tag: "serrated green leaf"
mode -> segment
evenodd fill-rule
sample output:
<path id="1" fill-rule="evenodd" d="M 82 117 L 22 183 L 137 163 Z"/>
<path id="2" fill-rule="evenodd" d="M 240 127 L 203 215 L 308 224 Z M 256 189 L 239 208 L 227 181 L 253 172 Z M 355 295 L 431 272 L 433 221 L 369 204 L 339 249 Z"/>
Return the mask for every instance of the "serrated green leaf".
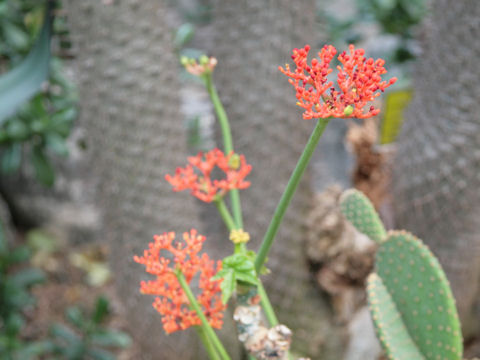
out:
<path id="1" fill-rule="evenodd" d="M 248 255 L 239 253 L 227 257 L 223 260 L 222 264 L 225 268 L 229 268 L 242 272 L 248 272 L 252 270 L 252 268 L 254 272 L 254 262 Z"/>
<path id="2" fill-rule="evenodd" d="M 251 273 L 241 272 L 235 272 L 235 277 L 237 281 L 241 281 L 254 285 L 258 285 L 258 279 L 255 272 Z"/>

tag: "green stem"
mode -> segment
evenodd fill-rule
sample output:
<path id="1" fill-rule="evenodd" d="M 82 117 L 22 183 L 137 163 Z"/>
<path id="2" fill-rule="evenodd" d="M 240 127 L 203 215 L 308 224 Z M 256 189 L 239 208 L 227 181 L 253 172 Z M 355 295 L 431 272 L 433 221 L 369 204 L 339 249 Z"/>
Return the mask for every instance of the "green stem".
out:
<path id="1" fill-rule="evenodd" d="M 210 359 L 215 360 L 221 360 L 221 359 L 212 343 L 208 337 L 203 330 L 201 326 L 195 326 L 195 328 L 199 337 L 204 345 L 205 348 L 210 358 Z"/>
<path id="2" fill-rule="evenodd" d="M 213 104 L 221 128 L 224 145 L 224 152 L 228 154 L 233 151 L 233 143 L 231 131 L 228 118 L 212 80 L 212 74 L 205 75 L 205 84 L 208 92 Z M 230 190 L 230 196 L 232 207 L 234 220 L 238 228 L 243 228 L 243 223 L 241 205 L 238 189 Z"/>
<path id="3" fill-rule="evenodd" d="M 214 202 L 223 220 L 229 231 L 236 229 L 236 225 L 234 220 L 231 215 L 223 199 L 224 198 L 218 197 Z"/>
<path id="4" fill-rule="evenodd" d="M 297 164 L 291 176 L 284 192 L 278 204 L 263 240 L 259 251 L 255 261 L 255 266 L 257 273 L 258 273 L 263 265 L 268 254 L 287 208 L 295 192 L 301 178 L 312 156 L 320 138 L 323 133 L 325 128 L 329 121 L 329 119 L 319 119 L 314 130 L 311 135 Z"/>
<path id="5" fill-rule="evenodd" d="M 278 325 L 279 322 L 276 316 L 267 294 L 260 279 L 259 278 L 258 289 L 258 294 L 259 294 L 262 306 L 263 309 L 270 326 L 272 327 Z"/>
<path id="6" fill-rule="evenodd" d="M 190 305 L 197 314 L 201 321 L 202 329 L 207 337 L 208 336 L 213 345 L 220 355 L 221 359 L 226 360 L 231 360 L 228 354 L 207 320 L 188 284 L 183 274 L 180 270 L 176 270 L 175 273 L 176 276 L 189 301 Z"/>

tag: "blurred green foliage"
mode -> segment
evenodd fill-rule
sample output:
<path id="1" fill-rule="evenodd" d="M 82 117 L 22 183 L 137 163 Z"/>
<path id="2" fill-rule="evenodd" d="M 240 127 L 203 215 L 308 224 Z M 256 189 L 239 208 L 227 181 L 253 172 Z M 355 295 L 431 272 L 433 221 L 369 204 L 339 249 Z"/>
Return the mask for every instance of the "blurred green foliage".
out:
<path id="1" fill-rule="evenodd" d="M 22 161 L 26 160 L 34 170 L 36 178 L 45 185 L 53 185 L 55 177 L 54 168 L 51 161 L 51 154 L 63 156 L 69 155 L 66 142 L 73 122 L 77 116 L 76 103 L 77 98 L 75 87 L 64 75 L 59 56 L 53 56 L 51 62 L 51 69 L 49 79 L 38 93 L 20 108 L 15 115 L 7 119 L 0 127 L 0 169 L 2 173 L 7 174 L 15 173 L 20 168 Z M 43 22 L 45 7 L 45 2 L 36 0 L 0 0 L 0 16 L 2 20 L 0 24 L 0 70 L 4 73 L 13 68 L 26 57 L 37 37 Z M 63 18 L 57 17 L 53 23 L 54 37 L 59 48 L 59 53 L 69 47 L 68 32 Z M 55 11 L 60 11 L 57 3 Z"/>
<path id="2" fill-rule="evenodd" d="M 65 317 L 70 326 L 68 326 L 58 323 L 54 324 L 50 330 L 54 344 L 54 353 L 58 359 L 79 360 L 113 360 L 117 357 L 108 349 L 122 348 L 127 347 L 131 344 L 131 340 L 129 336 L 123 332 L 111 330 L 101 325 L 109 313 L 109 303 L 107 299 L 103 297 L 99 297 L 96 302 L 95 308 L 90 314 L 86 314 L 78 307 L 71 307 L 66 310 Z"/>
<path id="3" fill-rule="evenodd" d="M 326 17 L 330 36 L 335 43 L 356 43 L 364 39 L 365 35 L 358 25 L 372 23 L 378 26 L 382 34 L 394 35 L 397 39 L 397 45 L 391 54 L 387 54 L 383 56 L 391 62 L 395 62 L 401 64 L 407 61 L 415 58 L 415 53 L 413 43 L 415 27 L 420 24 L 427 12 L 427 0 L 357 0 L 352 2 L 355 6 L 352 16 L 339 18 L 336 14 L 329 13 L 325 14 L 320 14 Z"/>
<path id="4" fill-rule="evenodd" d="M 5 360 L 23 360 L 36 359 L 38 355 L 43 354 L 53 349 L 53 344 L 48 341 L 32 341 L 26 342 L 21 339 L 20 333 L 25 323 L 24 311 L 35 304 L 35 299 L 30 292 L 31 287 L 44 281 L 44 274 L 40 270 L 25 266 L 31 255 L 27 246 L 20 246 L 12 249 L 8 244 L 2 224 L 0 224 L 0 359 Z"/>

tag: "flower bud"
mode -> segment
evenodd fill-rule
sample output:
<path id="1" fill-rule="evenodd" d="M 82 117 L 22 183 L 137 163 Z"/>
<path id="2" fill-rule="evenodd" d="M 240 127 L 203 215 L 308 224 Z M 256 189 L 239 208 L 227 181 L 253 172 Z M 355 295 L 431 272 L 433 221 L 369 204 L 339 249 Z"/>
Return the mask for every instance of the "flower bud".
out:
<path id="1" fill-rule="evenodd" d="M 352 105 L 348 105 L 348 106 L 344 108 L 344 114 L 345 116 L 349 116 L 353 113 L 354 109 Z"/>

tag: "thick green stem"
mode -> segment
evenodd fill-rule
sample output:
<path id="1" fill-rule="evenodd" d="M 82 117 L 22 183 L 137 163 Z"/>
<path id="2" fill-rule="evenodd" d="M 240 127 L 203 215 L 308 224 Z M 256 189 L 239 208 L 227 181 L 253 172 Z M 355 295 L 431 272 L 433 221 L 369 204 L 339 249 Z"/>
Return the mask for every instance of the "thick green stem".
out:
<path id="1" fill-rule="evenodd" d="M 262 283 L 259 278 L 258 289 L 258 294 L 260 295 L 261 303 L 263 309 L 266 317 L 271 327 L 278 325 L 279 322 L 275 314 L 274 310 L 272 306 L 265 290 Z"/>
<path id="2" fill-rule="evenodd" d="M 206 335 L 201 326 L 195 326 L 195 328 L 199 337 L 204 345 L 210 359 L 215 360 L 221 360 L 221 358 L 218 354 L 215 348 L 207 335 Z"/>
<path id="3" fill-rule="evenodd" d="M 213 104 L 221 128 L 224 145 L 224 152 L 228 154 L 233 151 L 233 143 L 231 131 L 228 118 L 212 80 L 212 74 L 205 75 L 205 84 L 208 92 Z M 230 191 L 230 196 L 234 219 L 238 228 L 243 228 L 243 223 L 241 205 L 238 189 L 234 189 Z"/>
<path id="4" fill-rule="evenodd" d="M 224 198 L 217 198 L 214 202 L 223 220 L 229 231 L 233 231 L 232 230 L 237 228 L 235 222 L 230 213 L 223 199 Z"/>
<path id="5" fill-rule="evenodd" d="M 220 355 L 221 359 L 226 360 L 231 360 L 228 354 L 207 320 L 188 284 L 182 272 L 176 269 L 175 273 L 177 278 L 189 301 L 190 305 L 200 318 L 201 322 L 202 329 Z"/>
<path id="6" fill-rule="evenodd" d="M 259 251 L 255 261 L 255 266 L 257 273 L 259 272 L 264 263 L 272 245 L 277 232 L 287 208 L 295 192 L 301 178 L 312 156 L 320 138 L 325 128 L 329 121 L 329 119 L 319 119 L 313 132 L 310 137 L 298 162 L 291 176 L 284 192 L 278 204 L 263 240 Z"/>

